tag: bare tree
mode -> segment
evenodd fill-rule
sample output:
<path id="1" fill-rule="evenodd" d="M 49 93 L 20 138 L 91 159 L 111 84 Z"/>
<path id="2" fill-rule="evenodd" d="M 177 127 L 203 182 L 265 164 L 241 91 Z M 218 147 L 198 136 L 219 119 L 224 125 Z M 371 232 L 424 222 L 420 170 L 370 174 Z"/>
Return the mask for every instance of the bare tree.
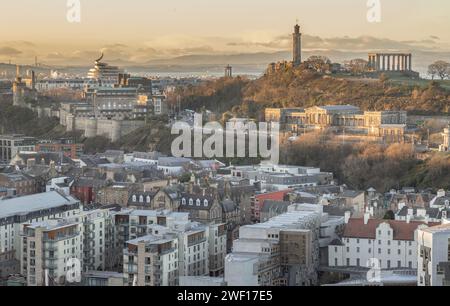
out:
<path id="1" fill-rule="evenodd" d="M 442 80 L 443 80 L 450 77 L 450 63 L 443 61 L 436 61 L 436 62 L 428 66 L 428 73 L 431 75 L 433 80 L 437 76 Z"/>
<path id="2" fill-rule="evenodd" d="M 331 68 L 331 63 L 330 59 L 324 56 L 312 56 L 304 63 L 308 69 L 310 69 L 314 70 L 319 73 L 324 73 L 330 70 Z"/>
<path id="3" fill-rule="evenodd" d="M 368 67 L 368 61 L 367 61 L 363 59 L 353 59 L 347 63 L 347 69 L 351 71 L 354 74 L 361 74 L 367 71 Z"/>

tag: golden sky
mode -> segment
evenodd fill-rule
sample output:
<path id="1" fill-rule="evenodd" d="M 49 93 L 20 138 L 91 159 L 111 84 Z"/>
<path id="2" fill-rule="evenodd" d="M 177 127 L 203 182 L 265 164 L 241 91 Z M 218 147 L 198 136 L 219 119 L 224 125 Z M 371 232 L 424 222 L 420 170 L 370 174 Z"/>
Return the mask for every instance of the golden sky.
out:
<path id="1" fill-rule="evenodd" d="M 2 0 L 0 7 L 0 62 L 10 59 L 20 61 L 37 55 L 47 62 L 67 61 L 95 57 L 99 50 L 107 50 L 110 57 L 140 62 L 152 59 L 192 54 L 203 54 L 251 52 L 273 52 L 290 49 L 289 36 L 297 18 L 302 27 L 305 49 L 369 50 L 380 49 L 409 50 L 413 49 L 450 51 L 450 0 L 381 0 L 381 23 L 371 23 L 367 21 L 367 0 L 163 0 L 81 0 L 81 23 L 71 23 L 67 22 L 67 0 Z"/>

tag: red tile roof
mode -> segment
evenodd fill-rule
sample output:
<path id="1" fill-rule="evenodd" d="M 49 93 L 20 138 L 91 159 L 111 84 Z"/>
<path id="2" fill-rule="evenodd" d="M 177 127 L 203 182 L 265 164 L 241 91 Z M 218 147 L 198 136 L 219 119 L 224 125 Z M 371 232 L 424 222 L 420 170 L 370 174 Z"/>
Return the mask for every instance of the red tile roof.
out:
<path id="1" fill-rule="evenodd" d="M 283 201 L 286 194 L 292 191 L 293 190 L 282 190 L 284 191 L 280 191 L 262 194 L 256 195 L 255 198 L 261 202 L 265 200 Z"/>
<path id="2" fill-rule="evenodd" d="M 412 221 L 408 223 L 404 221 L 386 220 L 370 219 L 367 225 L 364 224 L 364 218 L 353 218 L 349 220 L 348 224 L 346 224 L 343 237 L 348 238 L 376 239 L 376 231 L 379 225 L 383 223 L 388 223 L 393 230 L 393 239 L 395 240 L 414 241 L 414 233 L 417 228 L 421 225 L 425 225 L 429 227 L 438 225 L 441 223 L 430 223 L 426 224 L 425 222 Z"/>

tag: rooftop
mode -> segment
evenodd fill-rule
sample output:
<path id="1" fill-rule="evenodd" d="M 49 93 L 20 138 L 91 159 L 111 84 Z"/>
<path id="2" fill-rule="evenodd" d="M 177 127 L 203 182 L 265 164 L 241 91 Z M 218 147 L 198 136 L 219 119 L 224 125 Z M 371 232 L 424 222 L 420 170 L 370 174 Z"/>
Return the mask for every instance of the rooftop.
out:
<path id="1" fill-rule="evenodd" d="M 26 196 L 5 200 L 0 200 L 0 218 L 5 218 L 17 215 L 25 215 L 32 212 L 43 210 L 50 209 L 58 207 L 65 205 L 70 205 L 78 203 L 76 199 L 70 196 L 64 196 L 54 190 L 53 192 L 43 193 Z"/>
<path id="2" fill-rule="evenodd" d="M 448 224 L 444 224 L 431 227 L 424 229 L 423 230 L 423 231 L 431 233 L 435 233 L 450 232 L 450 223 L 446 223 Z"/>
<path id="3" fill-rule="evenodd" d="M 370 219 L 366 225 L 363 218 L 353 218 L 349 220 L 348 224 L 346 224 L 343 237 L 348 238 L 376 239 L 376 231 L 379 226 L 383 223 L 388 223 L 393 230 L 393 240 L 413 241 L 415 232 L 421 225 L 428 226 L 434 226 L 440 223 L 429 223 L 414 221 L 409 222 L 393 220 L 386 220 Z"/>

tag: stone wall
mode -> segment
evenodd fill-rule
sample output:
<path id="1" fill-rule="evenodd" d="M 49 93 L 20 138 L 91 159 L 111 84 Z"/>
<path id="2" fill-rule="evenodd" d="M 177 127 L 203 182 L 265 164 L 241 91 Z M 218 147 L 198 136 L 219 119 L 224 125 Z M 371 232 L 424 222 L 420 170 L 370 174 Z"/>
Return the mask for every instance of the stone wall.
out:
<path id="1" fill-rule="evenodd" d="M 84 136 L 88 138 L 92 138 L 98 136 L 103 136 L 109 139 L 114 142 L 118 140 L 122 137 L 144 126 L 144 121 L 111 119 L 103 118 L 75 117 L 71 115 L 67 115 L 61 122 L 65 124 L 67 131 L 71 131 L 76 130 L 84 132 Z"/>

